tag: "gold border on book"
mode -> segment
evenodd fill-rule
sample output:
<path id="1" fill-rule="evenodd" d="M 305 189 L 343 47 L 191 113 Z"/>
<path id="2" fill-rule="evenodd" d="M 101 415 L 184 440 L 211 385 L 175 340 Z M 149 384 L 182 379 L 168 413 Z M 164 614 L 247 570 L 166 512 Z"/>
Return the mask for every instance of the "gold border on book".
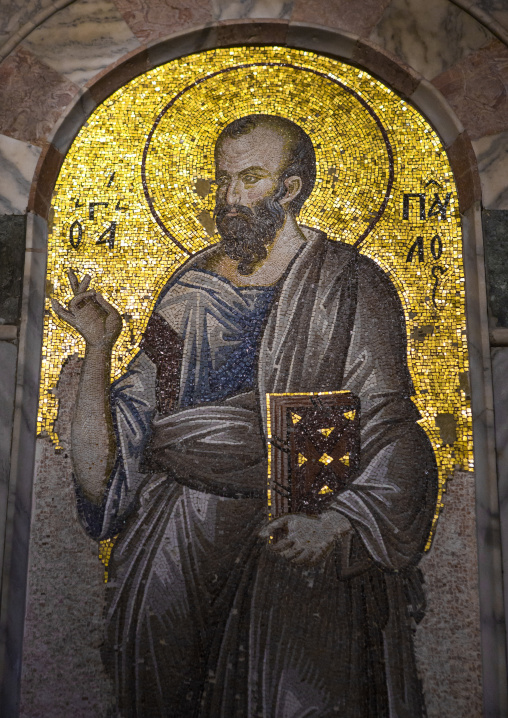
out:
<path id="1" fill-rule="evenodd" d="M 270 393 L 266 393 L 267 419 L 268 462 L 267 477 L 267 497 L 268 515 L 269 521 L 273 519 L 271 509 L 272 504 L 271 487 L 271 473 L 272 455 L 273 447 L 271 443 L 272 436 L 271 431 L 271 424 L 272 426 L 271 416 L 270 397 L 291 396 L 322 396 L 327 395 L 350 394 L 351 392 L 347 390 L 338 390 L 336 391 L 310 392 L 292 392 Z"/>

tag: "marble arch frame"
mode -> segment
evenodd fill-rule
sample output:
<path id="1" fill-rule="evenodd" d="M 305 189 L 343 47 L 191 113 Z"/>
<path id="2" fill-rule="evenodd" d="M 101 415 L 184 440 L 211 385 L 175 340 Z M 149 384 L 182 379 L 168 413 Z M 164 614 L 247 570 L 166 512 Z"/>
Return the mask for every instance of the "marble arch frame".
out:
<path id="1" fill-rule="evenodd" d="M 466 132 L 448 103 L 433 85 L 414 71 L 372 44 L 349 33 L 296 22 L 289 27 L 281 21 L 224 21 L 196 28 L 134 51 L 100 73 L 80 91 L 62 119 L 57 123 L 39 160 L 31 188 L 28 209 L 25 262 L 8 504 L 6 509 L 0 620 L 0 710 L 3 715 L 16 716 L 18 711 L 26 591 L 28 572 L 38 393 L 42 339 L 48 225 L 51 221 L 51 197 L 61 164 L 76 134 L 96 107 L 113 92 L 136 76 L 173 59 L 198 51 L 220 47 L 249 44 L 283 45 L 318 52 L 361 67 L 377 77 L 413 104 L 435 129 L 446 148 L 457 184 L 464 239 L 464 259 L 466 282 L 466 303 L 474 432 L 476 501 L 483 668 L 484 716 L 508 716 L 508 700 L 506 682 L 506 640 L 502 582 L 503 578 L 494 430 L 493 397 L 487 316 L 487 303 L 481 219 L 481 189 L 474 151 Z"/>

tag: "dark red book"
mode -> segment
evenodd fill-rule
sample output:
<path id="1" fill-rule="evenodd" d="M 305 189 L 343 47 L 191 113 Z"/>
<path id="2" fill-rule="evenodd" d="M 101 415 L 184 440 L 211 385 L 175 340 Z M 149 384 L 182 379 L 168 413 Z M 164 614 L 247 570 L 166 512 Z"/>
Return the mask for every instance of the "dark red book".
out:
<path id="1" fill-rule="evenodd" d="M 360 402 L 358 397 L 349 391 L 336 392 L 267 394 L 269 452 L 268 475 L 268 506 L 270 520 L 288 513 L 318 514 L 327 508 L 336 493 L 346 487 L 358 469 L 360 457 Z"/>

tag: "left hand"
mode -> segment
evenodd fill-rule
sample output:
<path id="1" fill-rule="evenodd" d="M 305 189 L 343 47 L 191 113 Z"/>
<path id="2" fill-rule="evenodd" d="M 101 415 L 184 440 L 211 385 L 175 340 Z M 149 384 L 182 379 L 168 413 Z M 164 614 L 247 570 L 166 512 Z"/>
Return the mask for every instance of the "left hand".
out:
<path id="1" fill-rule="evenodd" d="M 270 549 L 280 554 L 293 563 L 314 565 L 326 555 L 332 547 L 336 538 L 351 530 L 351 525 L 347 518 L 336 511 L 330 510 L 317 517 L 312 517 L 305 514 L 287 514 L 272 521 L 259 532 L 260 537 L 268 538 L 278 529 L 286 529 L 286 534 L 276 542 L 269 544 Z"/>

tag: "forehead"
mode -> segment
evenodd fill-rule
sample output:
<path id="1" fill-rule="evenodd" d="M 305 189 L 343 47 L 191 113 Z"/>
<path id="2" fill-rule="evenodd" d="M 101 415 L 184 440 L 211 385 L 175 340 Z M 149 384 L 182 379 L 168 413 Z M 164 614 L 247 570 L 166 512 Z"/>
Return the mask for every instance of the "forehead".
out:
<path id="1" fill-rule="evenodd" d="M 255 166 L 264 168 L 270 172 L 276 172 L 283 169 L 287 163 L 288 153 L 291 143 L 291 136 L 281 130 L 267 126 L 260 126 L 248 133 L 235 138 L 227 137 L 217 145 L 216 158 L 217 168 L 229 172 L 237 172 L 247 168 Z"/>

